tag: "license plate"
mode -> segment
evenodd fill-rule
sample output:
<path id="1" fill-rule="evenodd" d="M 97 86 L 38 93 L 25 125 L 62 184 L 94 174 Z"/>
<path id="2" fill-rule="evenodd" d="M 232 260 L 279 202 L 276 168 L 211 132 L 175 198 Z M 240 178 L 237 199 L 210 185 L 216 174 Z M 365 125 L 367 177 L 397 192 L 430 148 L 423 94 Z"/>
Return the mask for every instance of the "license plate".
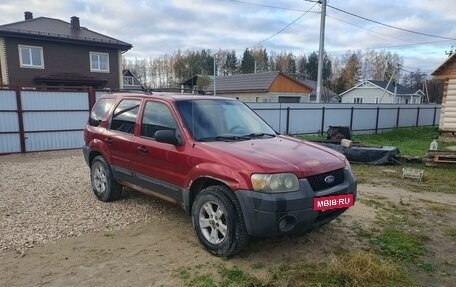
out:
<path id="1" fill-rule="evenodd" d="M 354 205 L 354 199 L 353 194 L 345 194 L 343 195 L 331 196 L 314 198 L 314 211 L 325 210 L 335 209 L 342 208 L 346 208 L 350 207 Z"/>

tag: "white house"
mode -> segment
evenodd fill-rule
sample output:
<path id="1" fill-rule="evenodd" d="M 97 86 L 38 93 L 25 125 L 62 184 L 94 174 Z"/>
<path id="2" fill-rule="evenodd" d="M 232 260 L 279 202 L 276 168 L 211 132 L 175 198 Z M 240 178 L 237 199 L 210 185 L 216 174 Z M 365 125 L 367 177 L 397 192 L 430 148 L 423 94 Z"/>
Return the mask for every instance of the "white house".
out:
<path id="1" fill-rule="evenodd" d="M 134 74 L 128 69 L 124 69 L 122 72 L 123 76 L 123 89 L 128 90 L 144 90 L 144 87 Z"/>
<path id="2" fill-rule="evenodd" d="M 352 88 L 340 94 L 343 103 L 387 103 L 410 104 L 421 104 L 424 93 L 420 90 L 412 90 L 404 86 L 397 83 L 395 85 L 392 81 L 388 86 L 388 81 L 383 81 L 365 80 Z"/>

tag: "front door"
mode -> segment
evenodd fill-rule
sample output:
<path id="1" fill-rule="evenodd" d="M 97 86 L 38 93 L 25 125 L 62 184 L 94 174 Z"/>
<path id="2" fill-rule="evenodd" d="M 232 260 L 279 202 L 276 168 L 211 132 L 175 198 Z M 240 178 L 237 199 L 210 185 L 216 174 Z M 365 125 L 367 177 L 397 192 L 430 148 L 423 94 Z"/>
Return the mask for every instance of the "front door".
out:
<path id="1" fill-rule="evenodd" d="M 155 192 L 157 192 L 182 202 L 181 193 L 183 188 L 185 188 L 186 177 L 191 167 L 190 163 L 186 159 L 184 151 L 186 145 L 177 146 L 170 144 L 155 141 L 155 133 L 160 130 L 173 130 L 177 135 L 182 134 L 170 107 L 163 102 L 151 100 L 146 102 L 142 116 L 141 122 L 140 135 L 135 138 L 133 146 L 134 150 L 135 170 L 136 177 L 140 184 Z"/>

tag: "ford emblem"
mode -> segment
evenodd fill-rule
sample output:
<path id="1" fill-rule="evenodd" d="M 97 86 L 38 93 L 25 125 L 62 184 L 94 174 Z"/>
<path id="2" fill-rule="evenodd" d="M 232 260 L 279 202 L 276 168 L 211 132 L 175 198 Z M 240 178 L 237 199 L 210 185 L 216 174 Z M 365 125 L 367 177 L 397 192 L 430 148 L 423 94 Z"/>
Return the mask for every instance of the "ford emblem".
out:
<path id="1" fill-rule="evenodd" d="M 325 183 L 330 184 L 331 184 L 335 181 L 335 177 L 332 175 L 328 175 L 330 176 L 326 176 L 324 179 Z"/>

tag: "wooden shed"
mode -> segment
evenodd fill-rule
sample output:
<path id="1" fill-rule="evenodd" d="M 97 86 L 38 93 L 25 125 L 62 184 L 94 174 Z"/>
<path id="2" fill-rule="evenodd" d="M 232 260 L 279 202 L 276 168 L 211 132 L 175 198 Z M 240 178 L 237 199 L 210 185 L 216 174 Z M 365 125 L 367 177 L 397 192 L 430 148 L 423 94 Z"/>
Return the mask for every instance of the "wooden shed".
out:
<path id="1" fill-rule="evenodd" d="M 432 74 L 434 76 L 438 79 L 444 81 L 444 87 L 441 112 L 440 119 L 439 129 L 444 132 L 456 132 L 456 53 L 452 53 L 442 64 L 438 66 Z"/>
<path id="2" fill-rule="evenodd" d="M 255 73 L 216 77 L 215 81 L 216 90 L 216 94 L 225 97 L 236 98 L 244 102 L 273 102 L 290 103 L 309 102 L 312 89 L 305 84 L 293 78 L 278 71 L 268 71 L 270 72 Z M 214 90 L 214 80 L 207 89 L 208 93 Z"/>

